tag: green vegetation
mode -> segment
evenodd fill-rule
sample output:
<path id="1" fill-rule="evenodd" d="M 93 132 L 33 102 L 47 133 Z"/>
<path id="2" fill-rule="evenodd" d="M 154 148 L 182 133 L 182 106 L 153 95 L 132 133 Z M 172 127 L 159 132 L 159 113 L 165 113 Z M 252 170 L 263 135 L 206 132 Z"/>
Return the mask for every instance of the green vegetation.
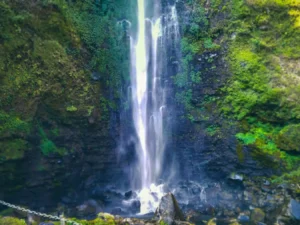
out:
<path id="1" fill-rule="evenodd" d="M 284 183 L 288 182 L 298 184 L 300 177 L 300 168 L 297 168 L 299 169 L 289 172 L 285 173 L 281 176 L 277 177 L 274 179 L 273 180 L 274 183 Z M 296 188 L 298 189 L 296 190 L 299 194 L 300 192 L 300 188 L 297 184 Z"/>
<path id="2" fill-rule="evenodd" d="M 27 142 L 21 139 L 15 139 L 11 140 L 3 141 L 1 142 L 0 157 L 0 162 L 4 160 L 12 160 L 19 159 L 23 158 L 24 154 L 24 153 L 27 149 Z"/>
<path id="3" fill-rule="evenodd" d="M 65 109 L 69 112 L 75 112 L 79 109 L 77 107 L 73 106 L 69 106 Z"/>
<path id="4" fill-rule="evenodd" d="M 0 141 L 1 145 L 0 150 L 0 162 L 2 161 L 19 159 L 23 158 L 24 154 L 28 146 L 27 141 L 22 139 L 25 136 L 30 132 L 30 124 L 22 120 L 17 116 L 12 114 L 8 114 L 0 110 Z"/>
<path id="5" fill-rule="evenodd" d="M 194 108 L 191 102 L 193 97 L 193 87 L 201 82 L 201 72 L 196 70 L 194 66 L 195 57 L 201 53 L 205 52 L 205 49 L 209 49 L 217 47 L 207 35 L 208 29 L 208 21 L 205 15 L 204 8 L 194 2 L 195 3 L 191 2 L 187 4 L 191 9 L 192 14 L 191 17 L 191 22 L 187 25 L 183 27 L 184 32 L 184 36 L 181 40 L 181 44 L 182 58 L 181 65 L 182 69 L 177 75 L 173 77 L 174 83 L 178 88 L 179 91 L 176 93 L 176 97 L 177 101 L 183 104 L 187 110 L 191 110 Z M 193 118 L 189 113 L 188 118 Z"/>
<path id="6" fill-rule="evenodd" d="M 42 140 L 41 141 L 40 148 L 43 154 L 43 155 L 48 156 L 51 154 L 56 153 L 62 156 L 66 155 L 67 154 L 67 150 L 64 148 L 59 148 L 55 145 L 53 141 L 49 140 L 44 130 L 40 127 L 39 129 Z"/>
<path id="7" fill-rule="evenodd" d="M 282 178 L 295 181 L 298 176 L 300 158 L 299 154 L 300 116 L 300 84 L 299 79 L 300 69 L 300 2 L 296 0 L 235 0 L 231 1 L 213 0 L 208 3 L 204 1 L 188 1 L 186 8 L 191 12 L 190 23 L 183 28 L 182 51 L 182 71 L 174 77 L 174 82 L 180 91 L 176 95 L 177 99 L 185 106 L 188 118 L 193 122 L 203 122 L 206 128 L 205 132 L 211 136 L 225 132 L 232 127 L 237 127 L 235 135 L 238 141 L 236 150 L 238 159 L 242 163 L 245 159 L 243 152 L 243 146 L 250 148 L 252 156 L 265 166 L 287 172 Z M 212 90 L 203 86 L 204 97 L 199 96 L 199 86 L 203 83 L 210 86 L 218 84 L 219 88 Z M 229 68 L 220 67 L 220 58 L 218 62 L 212 57 L 215 53 L 224 59 Z M 218 118 L 218 121 L 212 121 L 211 117 Z M 196 69 L 195 65 L 201 65 L 201 69 Z"/>
<path id="8" fill-rule="evenodd" d="M 234 119 L 238 122 L 241 132 L 235 135 L 241 144 L 251 147 L 253 157 L 260 161 L 264 166 L 296 171 L 289 173 L 289 178 L 296 176 L 299 167 L 300 157 L 289 152 L 299 151 L 298 143 L 300 103 L 297 97 L 300 84 L 296 78 L 299 74 L 298 63 L 300 56 L 300 30 L 297 25 L 300 3 L 296 1 L 288 1 L 274 0 L 270 1 L 260 0 L 234 0 L 231 5 L 227 4 L 223 5 L 232 16 L 226 21 L 227 25 L 224 31 L 228 46 L 227 59 L 232 75 L 228 82 L 222 89 L 223 96 L 219 102 L 220 111 L 229 118 Z M 240 153 L 239 158 L 243 157 Z"/>
<path id="9" fill-rule="evenodd" d="M 26 222 L 24 220 L 11 217 L 5 217 L 1 218 L 0 216 L 0 224 L 3 225 L 26 225 Z"/>
<path id="10" fill-rule="evenodd" d="M 135 5 L 129 6 L 128 2 L 123 0 L 118 1 L 118 10 L 115 9 L 115 3 L 108 1 L 99 2 L 90 0 L 82 2 L 76 1 L 49 0 L 43 1 L 13 1 L 5 0 L 0 2 L 0 97 L 0 154 L 1 160 L 9 160 L 22 158 L 25 151 L 32 147 L 27 140 L 27 136 L 37 131 L 40 120 L 49 117 L 60 123 L 70 124 L 76 118 L 91 116 L 95 109 L 101 117 L 96 119 L 107 121 L 109 109 L 119 107 L 113 101 L 118 101 L 120 86 L 123 80 L 128 79 L 129 68 L 128 55 L 128 50 L 123 39 L 124 34 L 117 25 L 117 21 L 124 18 Z M 49 139 L 43 130 L 40 148 L 44 155 L 55 153 L 62 155 L 66 154 L 66 149 L 57 147 L 51 138 L 60 135 L 58 125 L 56 127 L 57 131 L 47 131 Z M 92 81 L 92 73 L 100 74 L 101 82 Z"/>
<path id="11" fill-rule="evenodd" d="M 116 224 L 114 220 L 115 219 L 105 220 L 98 218 L 97 218 L 93 220 L 88 221 L 86 220 L 71 219 L 74 221 L 78 222 L 83 225 L 114 225 Z M 26 222 L 22 219 L 20 219 L 12 217 L 5 217 L 1 218 L 0 216 L 0 224 L 3 225 L 26 225 Z M 60 225 L 62 223 L 58 222 L 50 222 L 56 225 Z M 66 223 L 66 225 L 71 225 L 71 223 Z"/>
<path id="12" fill-rule="evenodd" d="M 0 138 L 10 137 L 14 135 L 22 136 L 28 134 L 30 130 L 30 124 L 22 120 L 17 116 L 8 114 L 2 111 L 0 111 Z"/>
<path id="13" fill-rule="evenodd" d="M 205 130 L 208 135 L 213 136 L 217 134 L 220 130 L 220 128 L 219 127 L 215 125 L 212 125 L 208 127 L 207 126 L 206 130 Z"/>
<path id="14" fill-rule="evenodd" d="M 160 220 L 159 223 L 159 225 L 167 225 L 168 223 L 163 220 Z"/>

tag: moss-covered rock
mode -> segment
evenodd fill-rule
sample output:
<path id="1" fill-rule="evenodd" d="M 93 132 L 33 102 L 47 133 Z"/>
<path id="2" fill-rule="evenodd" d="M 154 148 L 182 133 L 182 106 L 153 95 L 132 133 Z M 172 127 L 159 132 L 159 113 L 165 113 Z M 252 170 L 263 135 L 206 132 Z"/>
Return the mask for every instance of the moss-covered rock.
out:
<path id="1" fill-rule="evenodd" d="M 33 203 L 30 194 L 36 191 L 36 196 L 45 198 L 38 203 L 58 201 L 56 193 L 60 195 L 69 189 L 69 182 L 78 178 L 78 168 L 83 168 L 87 158 L 92 162 L 88 162 L 91 172 L 86 169 L 79 175 L 86 177 L 105 169 L 104 162 L 111 161 L 106 165 L 113 165 L 115 157 L 111 149 L 115 148 L 114 138 L 119 134 L 110 136 L 109 129 L 117 130 L 118 122 L 109 127 L 110 112 L 117 114 L 119 107 L 119 96 L 120 85 L 128 74 L 127 45 L 121 29 L 116 24 L 119 19 L 123 19 L 125 11 L 130 9 L 127 1 L 118 1 L 118 9 L 115 8 L 115 2 L 107 1 L 73 1 L 13 1 L 5 0 L 0 2 L 0 144 L 0 175 L 1 191 L 8 198 L 18 198 L 15 194 L 21 194 L 20 190 L 32 190 L 27 194 L 22 193 L 23 202 L 27 198 L 28 207 Z M 97 153 L 99 159 L 93 161 L 93 157 L 98 149 L 95 137 L 102 143 L 101 151 Z M 94 73 L 101 73 L 101 79 L 95 81 L 90 76 Z M 37 189 L 42 186 L 47 187 L 47 195 L 40 193 Z"/>
<path id="2" fill-rule="evenodd" d="M 296 151 L 300 152 L 300 144 L 299 146 L 300 140 L 300 125 L 296 124 L 292 125 L 289 125 L 283 128 L 279 133 L 276 139 L 276 143 L 280 149 L 282 149 L 286 151 Z"/>
<path id="3" fill-rule="evenodd" d="M 221 143 L 219 148 L 212 145 L 206 146 L 210 153 L 215 152 L 221 155 L 220 151 L 232 136 L 236 136 L 237 142 L 230 145 L 236 145 L 236 162 L 235 167 L 247 167 L 247 161 L 254 159 L 265 169 L 269 168 L 283 174 L 288 171 L 293 174 L 295 179 L 283 175 L 289 180 L 296 180 L 299 168 L 299 139 L 297 135 L 300 116 L 299 105 L 300 84 L 299 79 L 300 40 L 299 17 L 300 2 L 292 0 L 285 1 L 279 0 L 245 0 L 223 1 L 213 0 L 212 1 L 186 2 L 182 18 L 182 29 L 183 33 L 182 50 L 183 54 L 182 67 L 182 72 L 174 77 L 178 100 L 186 107 L 185 115 L 191 123 L 187 129 L 193 129 L 190 140 L 203 138 L 202 130 L 206 128 L 205 132 L 208 143 L 218 143 L 213 140 L 218 138 Z M 218 127 L 218 132 L 213 133 L 211 127 Z M 189 20 L 185 20 L 187 14 L 186 10 L 190 13 Z M 230 155 L 230 150 L 226 156 Z"/>
<path id="4" fill-rule="evenodd" d="M 10 160 L 14 160 L 23 158 L 24 154 L 24 153 L 27 149 L 27 142 L 21 139 L 12 139 L 14 140 L 3 141 L 1 142 L 0 153 L 0 161 Z"/>
<path id="5" fill-rule="evenodd" d="M 265 214 L 262 209 L 258 208 L 255 208 L 251 211 L 250 220 L 254 223 L 264 222 L 265 216 Z"/>

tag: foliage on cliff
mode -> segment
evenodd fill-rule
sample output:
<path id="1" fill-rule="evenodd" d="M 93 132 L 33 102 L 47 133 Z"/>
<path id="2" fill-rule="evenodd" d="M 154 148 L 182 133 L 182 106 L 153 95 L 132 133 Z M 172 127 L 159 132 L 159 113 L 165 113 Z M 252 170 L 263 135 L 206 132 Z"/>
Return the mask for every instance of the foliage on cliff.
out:
<path id="1" fill-rule="evenodd" d="M 233 74 L 223 91 L 225 95 L 221 110 L 229 117 L 233 117 L 241 124 L 241 132 L 236 135 L 239 140 L 253 148 L 253 156 L 260 160 L 270 162 L 275 168 L 298 169 L 300 159 L 296 152 L 299 151 L 296 143 L 299 132 L 300 104 L 297 93 L 300 87 L 298 80 L 299 72 L 300 46 L 300 31 L 298 24 L 300 1 L 284 1 L 276 0 L 272 1 L 248 0 L 246 1 L 234 1 L 230 10 L 233 16 L 230 20 L 230 25 L 226 31 L 230 38 L 227 61 Z"/>
<path id="2" fill-rule="evenodd" d="M 46 155 L 57 152 L 57 148 L 45 133 L 38 132 L 40 126 L 39 122 L 40 118 L 54 116 L 54 120 L 67 124 L 71 123 L 72 119 L 79 118 L 86 119 L 93 114 L 100 114 L 102 121 L 108 120 L 108 109 L 115 108 L 121 81 L 126 75 L 126 48 L 121 44 L 117 21 L 125 15 L 122 7 L 127 2 L 119 0 L 120 10 L 114 10 L 114 3 L 107 1 L 64 1 L 60 0 L 38 1 L 10 1 L 6 0 L 0 2 L 0 115 L 0 156 L 2 160 L 22 158 L 26 149 L 30 149 L 30 144 L 27 140 L 27 136 L 31 133 L 35 133 L 40 136 L 42 153 Z M 109 92 L 109 88 L 114 91 Z"/>
<path id="3" fill-rule="evenodd" d="M 190 98 L 185 98 L 189 116 L 194 121 L 210 121 L 211 125 L 206 129 L 209 136 L 210 127 L 217 126 L 209 119 L 213 116 L 223 119 L 217 121 L 223 128 L 237 126 L 239 131 L 235 135 L 240 144 L 251 147 L 252 156 L 265 166 L 284 171 L 296 170 L 292 174 L 297 174 L 300 159 L 298 146 L 299 140 L 300 108 L 299 95 L 300 85 L 299 81 L 300 69 L 300 2 L 296 0 L 235 0 L 231 1 L 221 0 L 202 1 L 186 3 L 192 13 L 198 11 L 198 19 L 191 17 L 195 25 L 190 23 L 189 30 L 184 32 L 183 42 L 189 44 L 183 48 L 183 66 L 187 60 L 194 65 L 192 69 L 199 74 L 203 74 L 198 78 L 206 83 L 201 82 L 197 85 L 193 84 L 191 77 L 189 82 L 191 89 L 184 89 L 184 93 L 189 93 Z M 215 87 L 212 91 L 204 86 L 211 81 L 215 83 Z M 206 96 L 199 101 L 199 91 L 197 87 L 203 89 L 200 94 Z M 214 61 L 214 54 L 219 55 L 219 61 Z M 190 68 L 183 67 L 190 75 Z M 186 54 L 186 48 L 192 55 Z M 238 158 L 243 159 L 240 154 Z"/>

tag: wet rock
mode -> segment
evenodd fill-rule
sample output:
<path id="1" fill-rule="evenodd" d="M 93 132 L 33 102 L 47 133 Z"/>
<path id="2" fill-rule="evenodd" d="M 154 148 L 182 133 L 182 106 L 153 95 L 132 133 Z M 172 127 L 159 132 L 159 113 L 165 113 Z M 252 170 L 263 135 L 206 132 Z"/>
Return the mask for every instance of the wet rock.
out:
<path id="1" fill-rule="evenodd" d="M 122 201 L 122 205 L 123 205 L 125 211 L 127 211 L 131 214 L 135 214 L 139 212 L 140 212 L 140 208 L 141 204 L 139 200 L 136 199 L 136 195 L 137 196 L 135 192 L 129 191 L 124 194 L 124 199 L 126 199 Z"/>
<path id="2" fill-rule="evenodd" d="M 296 220 L 300 220 L 300 202 L 296 201 L 295 199 L 291 199 L 289 205 L 289 209 L 288 209 L 291 216 L 295 218 Z"/>
<path id="3" fill-rule="evenodd" d="M 119 202 L 124 198 L 122 194 L 116 191 L 110 190 L 104 190 L 100 187 L 96 187 L 92 192 L 92 197 L 106 204 L 109 204 L 115 202 Z"/>
<path id="4" fill-rule="evenodd" d="M 89 200 L 83 203 L 83 204 L 76 207 L 77 211 L 78 211 L 78 215 L 85 217 L 87 217 L 95 215 L 100 211 L 101 211 L 101 209 L 97 202 L 94 200 Z"/>
<path id="5" fill-rule="evenodd" d="M 134 214 L 140 212 L 140 208 L 141 204 L 139 200 L 134 200 L 134 202 L 133 200 L 129 206 L 129 211 Z"/>
<path id="6" fill-rule="evenodd" d="M 98 217 L 106 221 L 107 220 L 112 220 L 116 217 L 114 215 L 107 213 L 102 213 L 102 212 L 98 214 Z"/>
<path id="7" fill-rule="evenodd" d="M 222 196 L 221 194 L 222 199 L 228 200 L 232 200 L 233 198 L 233 194 L 227 191 L 222 192 Z"/>
<path id="8" fill-rule="evenodd" d="M 267 224 L 260 222 L 258 222 L 257 225 L 267 225 Z"/>
<path id="9" fill-rule="evenodd" d="M 66 195 L 67 196 L 62 197 L 62 202 L 66 204 L 73 204 L 77 202 L 78 200 L 78 196 L 75 192 L 71 192 Z"/>
<path id="10" fill-rule="evenodd" d="M 44 223 L 39 223 L 39 225 L 55 225 L 52 223 L 46 223 L 42 222 Z"/>
<path id="11" fill-rule="evenodd" d="M 184 220 L 184 216 L 180 208 L 179 207 L 177 202 L 173 194 L 171 193 L 169 193 L 162 197 L 158 207 L 155 213 L 158 218 L 168 224 L 173 224 L 175 220 L 183 221 Z"/>
<path id="12" fill-rule="evenodd" d="M 199 212 L 194 210 L 191 210 L 187 212 L 186 217 L 187 220 L 193 223 L 195 223 L 199 221 L 202 221 L 202 213 Z"/>
<path id="13" fill-rule="evenodd" d="M 127 200 L 131 198 L 135 198 L 136 197 L 136 193 L 131 190 L 127 192 L 124 194 L 125 199 Z"/>
<path id="14" fill-rule="evenodd" d="M 119 207 L 112 209 L 111 212 L 112 214 L 117 215 L 124 215 L 125 214 L 125 210 L 124 212 L 123 209 Z"/>
<path id="15" fill-rule="evenodd" d="M 98 81 L 102 78 L 101 77 L 100 73 L 96 72 L 92 72 L 91 77 L 91 79 L 95 81 Z"/>
<path id="16" fill-rule="evenodd" d="M 132 225 L 144 225 L 145 223 L 145 221 L 139 219 L 131 218 L 125 218 L 124 220 L 123 218 L 120 222 L 121 225 L 129 225 L 127 224 Z M 147 224 L 151 225 L 149 224 L 154 224 L 154 222 L 152 222 Z"/>
<path id="17" fill-rule="evenodd" d="M 225 209 L 224 208 L 223 215 L 226 217 L 233 217 L 235 214 L 235 212 L 231 210 Z"/>
<path id="18" fill-rule="evenodd" d="M 174 221 L 174 225 L 193 225 L 191 223 L 184 221 Z M 150 224 L 145 224 L 148 225 Z"/>
<path id="19" fill-rule="evenodd" d="M 244 177 L 243 179 L 243 175 L 238 174 L 234 173 L 231 173 L 229 177 L 229 179 L 239 181 L 243 181 Z"/>
<path id="20" fill-rule="evenodd" d="M 264 222 L 265 217 L 265 213 L 259 208 L 254 208 L 251 213 L 250 220 L 255 223 L 262 222 Z"/>
<path id="21" fill-rule="evenodd" d="M 249 222 L 250 220 L 249 216 L 243 213 L 240 213 L 238 217 L 238 221 L 241 222 Z"/>

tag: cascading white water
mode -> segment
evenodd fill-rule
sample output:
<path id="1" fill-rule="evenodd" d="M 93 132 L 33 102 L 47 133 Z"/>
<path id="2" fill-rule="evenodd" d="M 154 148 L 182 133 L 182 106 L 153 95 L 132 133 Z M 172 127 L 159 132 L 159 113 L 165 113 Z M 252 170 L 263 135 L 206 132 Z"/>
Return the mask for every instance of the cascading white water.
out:
<path id="1" fill-rule="evenodd" d="M 166 97 L 167 90 L 165 74 L 167 65 L 166 54 L 169 44 L 166 42 L 178 42 L 179 32 L 177 17 L 176 6 L 171 6 L 167 8 L 166 13 L 162 13 L 160 0 L 157 0 L 149 10 L 147 0 L 137 0 L 138 5 L 137 10 L 137 32 L 131 35 L 131 64 L 132 108 L 132 116 L 137 137 L 136 150 L 138 158 L 138 165 L 135 171 L 135 182 L 140 190 L 138 196 L 141 203 L 140 213 L 143 214 L 154 210 L 163 194 L 162 185 L 156 185 L 161 174 L 166 142 L 164 128 L 165 124 L 164 117 L 164 111 L 167 110 Z M 147 19 L 147 13 L 152 16 Z"/>

